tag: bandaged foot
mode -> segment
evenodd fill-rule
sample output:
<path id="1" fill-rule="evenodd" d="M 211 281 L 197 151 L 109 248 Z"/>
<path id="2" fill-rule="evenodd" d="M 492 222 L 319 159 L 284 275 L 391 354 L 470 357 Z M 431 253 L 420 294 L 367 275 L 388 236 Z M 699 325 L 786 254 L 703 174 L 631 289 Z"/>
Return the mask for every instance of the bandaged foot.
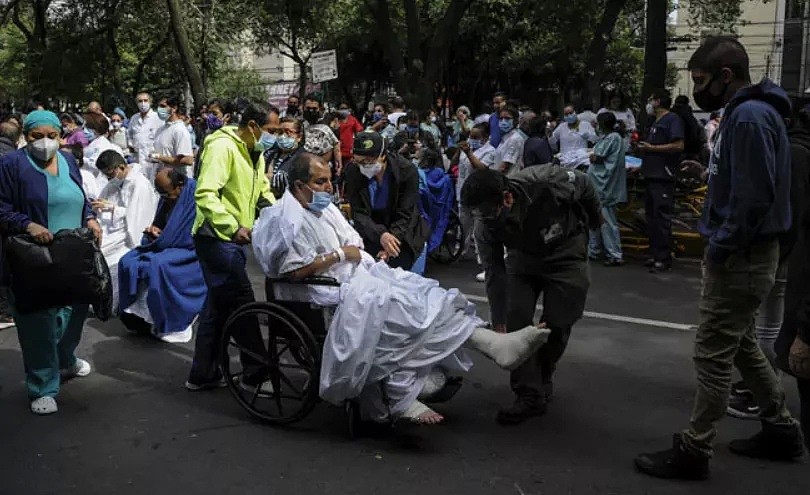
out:
<path id="1" fill-rule="evenodd" d="M 520 330 L 506 334 L 502 334 L 483 328 L 476 328 L 467 342 L 473 349 L 477 350 L 492 360 L 503 369 L 511 371 L 517 368 L 536 352 L 541 346 L 547 342 L 550 330 L 546 328 L 540 328 L 533 326 L 528 326 Z"/>
<path id="2" fill-rule="evenodd" d="M 401 418 L 414 423 L 423 424 L 438 424 L 444 422 L 444 417 L 418 400 L 414 400 L 412 404 L 408 408 L 402 415 Z"/>

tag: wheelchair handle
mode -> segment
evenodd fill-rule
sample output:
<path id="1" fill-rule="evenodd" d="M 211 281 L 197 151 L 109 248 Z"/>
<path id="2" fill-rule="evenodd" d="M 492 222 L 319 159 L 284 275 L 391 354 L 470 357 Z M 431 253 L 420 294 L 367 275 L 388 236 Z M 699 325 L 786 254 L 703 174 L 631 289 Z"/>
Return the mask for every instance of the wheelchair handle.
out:
<path id="1" fill-rule="evenodd" d="M 299 280 L 295 280 L 286 278 L 280 279 L 273 279 L 267 278 L 266 281 L 268 284 L 281 283 L 293 285 L 307 285 L 322 286 L 339 287 L 342 285 L 335 278 L 323 276 L 312 276 L 314 277 L 309 277 Z"/>

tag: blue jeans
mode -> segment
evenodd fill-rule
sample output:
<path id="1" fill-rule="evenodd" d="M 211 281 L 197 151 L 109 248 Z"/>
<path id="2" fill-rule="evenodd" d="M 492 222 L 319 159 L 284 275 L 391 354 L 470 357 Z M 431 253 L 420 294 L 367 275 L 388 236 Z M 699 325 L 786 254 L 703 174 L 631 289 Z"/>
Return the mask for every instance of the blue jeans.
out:
<path id="1" fill-rule="evenodd" d="M 604 222 L 599 230 L 590 230 L 588 251 L 589 257 L 594 258 L 601 255 L 604 247 L 606 257 L 610 260 L 622 260 L 623 256 L 621 244 L 620 229 L 616 213 L 616 206 L 601 207 Z"/>
<path id="2" fill-rule="evenodd" d="M 26 383 L 29 399 L 33 400 L 45 396 L 56 397 L 60 388 L 60 370 L 72 367 L 77 362 L 74 352 L 80 341 L 84 324 L 88 311 L 88 305 L 82 305 L 58 307 L 27 313 L 18 313 L 13 303 L 13 294 L 10 298 L 11 311 L 16 324 L 26 375 Z"/>
<path id="3" fill-rule="evenodd" d="M 220 362 L 220 352 L 224 326 L 230 316 L 243 305 L 255 302 L 252 286 L 246 271 L 247 247 L 206 236 L 196 236 L 193 240 L 208 291 L 200 319 L 195 342 L 195 351 L 188 382 L 199 385 L 221 379 Z M 242 348 L 249 349 L 257 355 L 265 357 L 266 353 L 259 329 L 258 322 L 255 318 L 246 318 L 233 335 Z M 241 359 L 244 370 L 243 381 L 254 386 L 262 382 L 267 375 L 267 365 L 242 352 Z"/>

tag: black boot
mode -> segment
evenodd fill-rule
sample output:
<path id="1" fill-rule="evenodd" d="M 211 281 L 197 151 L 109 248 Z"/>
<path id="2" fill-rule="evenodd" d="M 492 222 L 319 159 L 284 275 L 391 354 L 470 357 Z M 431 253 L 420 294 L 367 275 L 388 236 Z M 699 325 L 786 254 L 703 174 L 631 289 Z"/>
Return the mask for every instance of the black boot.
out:
<path id="1" fill-rule="evenodd" d="M 638 470 L 644 473 L 658 478 L 692 480 L 706 480 L 709 476 L 709 457 L 689 450 L 684 443 L 680 434 L 673 434 L 673 448 L 661 452 L 642 454 L 635 458 L 635 464 Z"/>
<path id="2" fill-rule="evenodd" d="M 782 461 L 791 461 L 801 458 L 804 453 L 803 437 L 798 424 L 788 426 L 782 425 L 774 425 L 763 421 L 761 431 L 749 439 L 733 440 L 729 445 L 730 450 L 736 454 L 749 457 Z"/>
<path id="3" fill-rule="evenodd" d="M 547 410 L 547 406 L 545 402 L 541 397 L 533 398 L 522 396 L 518 396 L 512 405 L 499 411 L 496 419 L 499 424 L 504 425 L 517 425 L 532 417 L 544 415 Z"/>

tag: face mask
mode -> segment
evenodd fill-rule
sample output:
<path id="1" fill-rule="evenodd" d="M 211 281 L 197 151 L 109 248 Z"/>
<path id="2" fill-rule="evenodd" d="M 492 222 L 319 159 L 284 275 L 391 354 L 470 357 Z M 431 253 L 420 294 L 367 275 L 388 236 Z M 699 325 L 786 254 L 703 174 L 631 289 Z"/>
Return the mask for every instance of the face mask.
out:
<path id="1" fill-rule="evenodd" d="M 325 210 L 328 206 L 332 204 L 332 199 L 331 194 L 325 191 L 320 191 L 316 192 L 307 186 L 313 194 L 312 200 L 308 203 L 308 207 L 311 211 L 319 213 Z"/>
<path id="2" fill-rule="evenodd" d="M 338 113 L 340 117 L 345 119 L 346 118 L 350 115 L 350 111 L 347 109 L 342 109 L 338 111 Z"/>
<path id="3" fill-rule="evenodd" d="M 279 147 L 283 150 L 291 150 L 295 148 L 297 144 L 294 138 L 284 135 L 277 138 L 276 142 Z"/>
<path id="4" fill-rule="evenodd" d="M 42 138 L 32 142 L 27 145 L 28 150 L 32 157 L 42 162 L 46 162 L 52 159 L 55 155 L 59 147 L 59 143 L 57 140 L 48 138 Z"/>
<path id="5" fill-rule="evenodd" d="M 505 134 L 506 133 L 510 132 L 513 128 L 513 120 L 511 119 L 500 119 L 499 122 L 499 128 L 501 132 Z"/>
<path id="6" fill-rule="evenodd" d="M 114 186 L 112 187 L 116 187 L 120 188 L 123 183 L 123 179 L 115 177 L 117 178 L 108 179 L 108 184 Z"/>
<path id="7" fill-rule="evenodd" d="M 267 150 L 272 148 L 276 145 L 277 141 L 276 135 L 270 133 L 265 131 L 263 131 L 260 138 L 259 142 L 257 144 L 259 147 L 260 145 L 263 150 Z"/>
<path id="8" fill-rule="evenodd" d="M 650 102 L 646 104 L 645 110 L 648 116 L 649 115 L 654 115 L 655 111 L 655 109 L 652 103 Z"/>
<path id="9" fill-rule="evenodd" d="M 157 114 L 161 121 L 167 121 L 170 116 L 170 110 L 167 108 L 159 107 L 157 110 Z"/>
<path id="10" fill-rule="evenodd" d="M 419 127 L 417 126 L 406 126 L 406 131 L 410 133 L 416 133 L 419 131 Z"/>
<path id="11" fill-rule="evenodd" d="M 224 123 L 221 119 L 210 113 L 206 119 L 207 128 L 213 131 L 220 129 Z"/>
<path id="12" fill-rule="evenodd" d="M 482 140 L 474 139 L 468 139 L 468 143 L 470 147 L 470 149 L 474 151 L 480 149 L 483 145 L 483 144 Z"/>
<path id="13" fill-rule="evenodd" d="M 378 161 L 372 165 L 368 166 L 359 166 L 360 171 L 362 175 L 369 179 L 373 178 L 374 176 L 382 170 L 382 164 Z"/>
<path id="14" fill-rule="evenodd" d="M 698 106 L 704 111 L 709 112 L 715 111 L 721 109 L 724 105 L 724 95 L 727 89 L 727 84 L 724 85 L 723 90 L 718 96 L 711 93 L 710 88 L 714 80 L 714 76 L 704 87 L 701 91 L 693 93 L 693 98 Z"/>
<path id="15" fill-rule="evenodd" d="M 372 121 L 375 123 L 379 121 L 383 118 L 383 113 L 381 112 L 374 112 L 372 116 Z"/>
<path id="16" fill-rule="evenodd" d="M 83 130 L 84 135 L 88 142 L 90 142 L 94 141 L 97 137 L 97 135 L 95 131 L 91 129 L 85 128 Z"/>
<path id="17" fill-rule="evenodd" d="M 564 116 L 564 118 L 565 122 L 569 124 L 574 124 L 577 122 L 578 118 L 576 114 L 568 114 Z"/>
<path id="18" fill-rule="evenodd" d="M 297 114 L 298 110 L 298 107 L 293 105 L 288 105 L 286 114 L 287 113 L 289 115 L 293 115 Z"/>
<path id="19" fill-rule="evenodd" d="M 430 118 L 430 122 L 433 123 L 435 123 L 437 121 L 437 117 L 435 116 L 431 116 Z"/>
<path id="20" fill-rule="evenodd" d="M 399 130 L 402 131 L 406 131 L 408 130 L 408 126 L 405 124 L 400 124 L 399 126 Z"/>
<path id="21" fill-rule="evenodd" d="M 118 121 L 113 121 L 112 124 L 113 129 L 118 130 L 122 128 L 123 123 Z"/>
<path id="22" fill-rule="evenodd" d="M 304 118 L 308 123 L 312 125 L 316 124 L 320 116 L 319 111 L 312 109 L 308 109 L 304 111 Z"/>
<path id="23" fill-rule="evenodd" d="M 151 108 L 149 102 L 141 102 L 137 104 L 138 108 L 141 113 L 147 113 L 150 109 Z"/>

